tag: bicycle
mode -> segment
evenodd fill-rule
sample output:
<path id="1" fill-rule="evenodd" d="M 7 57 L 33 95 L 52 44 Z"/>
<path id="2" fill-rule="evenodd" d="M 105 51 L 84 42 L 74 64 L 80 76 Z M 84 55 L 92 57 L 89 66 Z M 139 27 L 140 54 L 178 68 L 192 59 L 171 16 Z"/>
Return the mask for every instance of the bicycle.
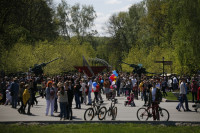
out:
<path id="1" fill-rule="evenodd" d="M 158 113 L 156 115 L 156 119 L 157 117 L 159 121 L 168 121 L 170 116 L 168 111 L 165 109 L 158 106 L 160 105 L 157 105 L 153 106 L 149 106 L 146 108 L 143 107 L 138 109 L 137 114 L 137 116 L 138 120 L 145 121 L 146 121 L 150 118 L 153 117 L 153 114 L 151 110 L 152 110 L 152 107 L 156 107 L 154 108 L 158 107 Z"/>
<path id="2" fill-rule="evenodd" d="M 115 107 L 115 105 L 117 101 L 117 99 L 112 99 L 111 101 L 111 105 L 107 111 L 106 109 L 106 114 L 102 117 L 100 118 L 99 116 L 99 120 L 102 120 L 106 118 L 107 117 L 109 118 L 107 119 L 115 120 L 117 115 L 117 107 Z M 101 107 L 99 112 L 104 112 L 104 109 L 103 111 L 104 107 Z"/>
<path id="3" fill-rule="evenodd" d="M 106 107 L 102 107 L 100 112 L 100 108 L 101 104 L 100 103 L 96 104 L 94 100 L 92 103 L 92 106 L 85 111 L 84 116 L 84 120 L 93 120 L 93 119 L 97 114 L 99 119 L 100 117 L 101 119 L 101 116 L 105 117 L 106 111 Z M 99 120 L 101 120 L 100 118 Z"/>

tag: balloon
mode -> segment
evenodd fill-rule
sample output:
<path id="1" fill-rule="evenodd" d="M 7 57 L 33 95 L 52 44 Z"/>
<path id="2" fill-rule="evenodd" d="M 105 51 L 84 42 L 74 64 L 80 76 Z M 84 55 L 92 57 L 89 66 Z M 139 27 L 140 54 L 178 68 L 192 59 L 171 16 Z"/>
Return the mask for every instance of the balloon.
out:
<path id="1" fill-rule="evenodd" d="M 97 85 L 97 83 L 95 82 L 93 82 L 93 86 L 96 87 Z"/>
<path id="2" fill-rule="evenodd" d="M 114 76 L 110 76 L 111 81 L 114 81 Z"/>
<path id="3" fill-rule="evenodd" d="M 114 86 L 110 85 L 110 88 L 113 89 L 113 87 Z"/>
<path id="4" fill-rule="evenodd" d="M 118 77 L 118 74 L 116 72 L 115 76 Z"/>
<path id="5" fill-rule="evenodd" d="M 103 81 L 105 80 L 101 80 L 101 83 L 105 82 Z"/>
<path id="6" fill-rule="evenodd" d="M 118 75 L 115 69 L 113 72 L 114 75 L 118 77 Z"/>

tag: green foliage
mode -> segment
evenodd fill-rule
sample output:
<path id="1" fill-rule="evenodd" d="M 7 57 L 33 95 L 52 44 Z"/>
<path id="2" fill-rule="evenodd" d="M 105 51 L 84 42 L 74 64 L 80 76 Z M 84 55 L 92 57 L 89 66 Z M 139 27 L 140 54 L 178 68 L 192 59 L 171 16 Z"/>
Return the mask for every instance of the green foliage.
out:
<path id="1" fill-rule="evenodd" d="M 200 24 L 200 0 L 195 0 L 191 1 L 187 0 L 145 0 L 137 4 L 132 5 L 127 12 L 114 13 L 109 19 L 106 25 L 106 31 L 110 33 L 110 37 L 94 37 L 98 31 L 92 29 L 96 15 L 95 9 L 91 6 L 76 4 L 71 6 L 64 0 L 54 9 L 52 4 L 52 0 L 37 0 L 33 1 L 19 0 L 17 1 L 13 0 L 9 1 L 5 0 L 1 0 L 0 19 L 0 70 L 4 70 L 8 73 L 20 71 L 27 71 L 29 67 L 43 62 L 47 62 L 57 57 L 61 58 L 45 67 L 45 73 L 50 74 L 56 74 L 61 72 L 74 70 L 73 66 L 82 64 L 82 54 L 87 58 L 97 57 L 105 60 L 112 65 L 114 69 L 131 72 L 133 70 L 129 66 L 119 63 L 122 61 L 135 64 L 142 64 L 148 72 L 162 73 L 162 64 L 155 63 L 156 60 L 162 60 L 162 56 L 167 61 L 174 61 L 172 66 L 165 66 L 165 72 L 170 73 L 176 73 L 182 75 L 190 75 L 195 74 L 200 68 Z"/>
<path id="2" fill-rule="evenodd" d="M 190 133 L 199 132 L 199 126 L 169 126 L 161 125 L 141 124 L 134 124 L 130 123 L 122 124 L 97 124 L 95 123 L 91 124 L 87 123 L 85 124 L 66 124 L 38 125 L 18 125 L 20 124 L 6 125 L 6 126 L 2 124 L 0 126 L 2 130 L 2 132 L 6 133 L 9 132 L 16 132 L 14 133 L 27 132 L 31 133 L 38 132 L 48 132 L 52 133 L 63 132 L 67 132 L 74 133 L 72 132 L 79 133 L 103 133 L 101 132 L 108 133 L 116 133 L 120 132 L 121 133 L 134 132 L 141 133 L 145 132 L 152 133 L 159 132 L 166 133 L 170 132 L 171 133 Z M 192 131 L 191 129 L 192 127 Z"/>
<path id="3" fill-rule="evenodd" d="M 1 68 L 7 72 L 8 73 L 13 73 L 21 71 L 24 72 L 28 71 L 29 67 L 33 67 L 35 63 L 36 64 L 46 63 L 53 59 L 57 57 L 60 59 L 47 65 L 44 69 L 44 73 L 47 74 L 59 74 L 62 72 L 74 70 L 73 66 L 80 65 L 82 65 L 82 56 L 83 54 L 86 58 L 91 57 L 95 57 L 95 52 L 91 45 L 87 43 L 82 44 L 84 45 L 79 45 L 79 43 L 73 40 L 69 43 L 64 44 L 62 43 L 60 44 L 58 39 L 58 44 L 55 40 L 54 44 L 51 43 L 47 41 L 41 41 L 36 44 L 33 46 L 22 43 L 19 43 L 15 44 L 13 48 L 9 51 L 4 53 L 1 59 L 2 63 L 3 61 Z"/>

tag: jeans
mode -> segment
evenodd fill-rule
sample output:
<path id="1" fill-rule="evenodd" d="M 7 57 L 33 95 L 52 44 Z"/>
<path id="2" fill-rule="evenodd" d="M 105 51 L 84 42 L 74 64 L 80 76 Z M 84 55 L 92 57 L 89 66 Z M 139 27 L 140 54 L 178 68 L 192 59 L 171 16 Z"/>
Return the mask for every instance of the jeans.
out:
<path id="1" fill-rule="evenodd" d="M 188 101 L 186 94 L 184 94 L 183 97 L 183 101 L 185 102 L 185 106 L 186 110 L 189 110 Z"/>
<path id="2" fill-rule="evenodd" d="M 54 107 L 54 99 L 49 99 L 51 100 L 46 100 L 47 105 L 46 110 L 46 115 L 48 115 L 50 105 L 51 107 L 51 115 L 53 115 Z"/>
<path id="3" fill-rule="evenodd" d="M 65 118 L 66 118 L 67 112 L 66 108 L 67 104 L 66 102 L 60 102 L 60 118 L 64 117 Z"/>
<path id="4" fill-rule="evenodd" d="M 197 99 L 197 92 L 192 92 L 192 102 L 194 103 Z"/>
<path id="5" fill-rule="evenodd" d="M 17 94 L 14 94 L 12 97 L 12 108 L 16 108 L 17 106 L 18 97 Z"/>
<path id="6" fill-rule="evenodd" d="M 80 101 L 79 93 L 75 93 L 75 96 L 76 108 L 81 108 Z"/>
<path id="7" fill-rule="evenodd" d="M 55 98 L 54 105 L 54 110 L 56 113 L 58 108 L 57 99 L 59 98 Z"/>
<path id="8" fill-rule="evenodd" d="M 92 104 L 91 93 L 91 91 L 88 91 L 88 104 Z"/>

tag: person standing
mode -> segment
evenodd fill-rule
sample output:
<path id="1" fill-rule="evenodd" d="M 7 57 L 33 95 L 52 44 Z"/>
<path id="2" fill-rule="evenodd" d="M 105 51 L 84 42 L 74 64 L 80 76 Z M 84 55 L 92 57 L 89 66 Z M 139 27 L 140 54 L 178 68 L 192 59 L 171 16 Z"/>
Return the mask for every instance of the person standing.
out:
<path id="1" fill-rule="evenodd" d="M 37 106 L 38 102 L 35 96 L 37 91 L 38 91 L 37 86 L 37 80 L 36 82 L 35 78 L 36 77 L 32 78 L 33 88 L 30 89 L 33 89 L 32 94 L 33 105 L 35 102 Z"/>
<path id="2" fill-rule="evenodd" d="M 55 89 L 56 96 L 55 94 L 54 108 L 54 112 L 57 112 L 58 108 L 57 99 L 58 101 L 58 95 L 57 97 L 58 90 L 57 83 L 55 81 L 53 84 L 53 88 Z"/>
<path id="3" fill-rule="evenodd" d="M 144 96 L 143 95 L 144 87 L 144 83 L 142 79 L 140 85 L 139 83 L 139 87 L 141 94 L 141 99 L 143 102 Z"/>
<path id="4" fill-rule="evenodd" d="M 167 86 L 167 81 L 164 79 L 163 78 L 161 85 L 163 93 L 164 98 L 166 96 L 167 96 L 166 90 Z"/>
<path id="5" fill-rule="evenodd" d="M 65 84 L 65 90 L 67 90 L 68 98 L 68 107 L 66 107 L 70 109 L 68 110 L 72 110 L 72 106 L 74 91 L 74 86 L 72 85 L 72 81 L 70 80 L 68 81 L 66 81 Z M 72 120 L 72 117 L 69 119 Z"/>
<path id="6" fill-rule="evenodd" d="M 1 100 L 0 101 L 1 104 L 4 104 L 6 101 L 6 78 L 2 78 L 2 81 L 0 85 L 0 89 L 3 96 Z"/>
<path id="7" fill-rule="evenodd" d="M 173 80 L 173 91 L 177 89 L 178 89 L 178 81 L 176 77 L 174 75 Z"/>
<path id="8" fill-rule="evenodd" d="M 48 81 L 46 91 L 45 89 L 46 99 L 46 105 L 47 103 L 46 108 L 46 117 L 48 115 L 50 106 L 51 106 L 51 113 L 50 111 L 51 116 L 55 116 L 53 115 L 54 109 L 54 103 L 55 99 L 54 101 L 55 97 L 56 93 L 55 94 L 56 90 L 52 87 L 53 82 L 52 81 Z"/>
<path id="9" fill-rule="evenodd" d="M 28 109 L 27 114 L 30 115 L 31 115 L 30 111 L 31 105 L 31 101 L 30 100 L 31 96 L 29 90 L 30 92 L 29 87 L 29 86 L 28 84 L 25 85 L 25 89 L 23 93 L 23 106 L 24 104 L 22 113 L 26 114 L 25 113 L 25 109 L 28 103 Z"/>
<path id="10" fill-rule="evenodd" d="M 188 90 L 185 82 L 187 80 L 183 79 L 182 80 L 182 81 L 180 85 L 180 86 L 184 87 L 185 91 L 185 94 L 183 94 L 183 100 L 185 103 L 186 112 L 187 111 L 192 111 L 189 109 L 188 102 L 187 94 Z"/>
<path id="11" fill-rule="evenodd" d="M 121 80 L 120 75 L 117 79 L 116 83 L 117 87 L 117 95 L 119 98 L 120 94 L 120 88 Z"/>
<path id="12" fill-rule="evenodd" d="M 100 102 L 99 101 L 98 95 L 99 91 L 99 87 L 100 89 L 99 84 L 95 79 L 93 83 L 93 88 L 94 94 L 95 95 L 94 102 L 96 99 L 96 103 Z M 95 83 L 96 85 L 95 87 L 94 85 Z"/>
<path id="13" fill-rule="evenodd" d="M 21 82 L 19 88 L 19 90 L 18 97 L 21 103 L 21 105 L 19 109 L 18 110 L 19 113 L 23 113 L 23 114 L 26 112 L 23 112 L 24 105 L 23 102 L 23 93 L 25 89 L 25 85 L 24 82 Z"/>
<path id="14" fill-rule="evenodd" d="M 104 82 L 105 91 L 106 95 L 106 98 L 109 99 L 109 95 L 110 89 L 109 90 L 110 86 L 110 83 L 107 77 Z"/>
<path id="15" fill-rule="evenodd" d="M 191 85 L 192 99 L 193 104 L 194 102 L 195 101 L 197 100 L 197 94 L 198 86 L 195 80 L 194 79 Z"/>
<path id="16" fill-rule="evenodd" d="M 64 119 L 65 121 L 67 118 L 67 107 L 66 109 L 68 102 L 68 96 L 67 91 L 65 91 L 64 87 L 60 84 L 59 90 L 60 89 L 57 94 L 58 96 L 58 100 L 60 104 L 60 120 Z M 69 115 L 68 113 L 68 117 L 69 119 Z"/>
<path id="17" fill-rule="evenodd" d="M 10 90 L 12 98 L 12 108 L 15 108 L 16 110 L 18 98 L 19 85 L 17 81 L 17 77 L 16 76 L 13 80 L 13 82 L 11 84 Z"/>
<path id="18" fill-rule="evenodd" d="M 85 103 L 87 103 L 86 90 L 86 84 L 83 78 L 81 81 L 82 94 L 83 98 L 83 103 L 87 104 Z"/>
<path id="19" fill-rule="evenodd" d="M 92 105 L 92 100 L 91 96 L 92 88 L 92 80 L 89 76 L 88 80 L 89 80 L 88 84 L 89 88 L 88 93 L 88 105 Z"/>
<path id="20" fill-rule="evenodd" d="M 179 103 L 176 108 L 179 112 L 180 110 L 180 109 L 182 106 L 185 112 L 185 110 L 183 106 L 183 101 L 184 103 L 183 99 L 184 101 L 184 97 L 186 94 L 186 90 L 184 85 L 184 81 L 182 80 L 180 84 L 180 88 L 179 86 L 180 90 Z"/>
<path id="21" fill-rule="evenodd" d="M 74 87 L 74 92 L 76 105 L 75 109 L 81 109 L 81 105 L 80 96 L 80 90 L 81 86 L 79 82 L 80 81 L 76 81 L 76 83 Z"/>

